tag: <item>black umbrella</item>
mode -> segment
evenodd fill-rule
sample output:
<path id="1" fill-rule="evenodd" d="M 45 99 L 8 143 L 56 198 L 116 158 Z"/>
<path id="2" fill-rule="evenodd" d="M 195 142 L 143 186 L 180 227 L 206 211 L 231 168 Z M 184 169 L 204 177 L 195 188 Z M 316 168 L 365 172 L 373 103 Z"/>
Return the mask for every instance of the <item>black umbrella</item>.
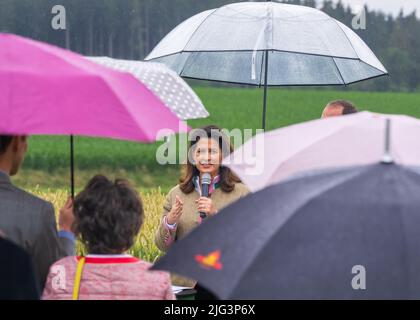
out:
<path id="1" fill-rule="evenodd" d="M 223 299 L 323 299 L 420 298 L 420 174 L 413 169 L 390 163 L 380 163 L 371 165 L 332 170 L 310 174 L 281 183 L 252 194 L 222 210 L 218 215 L 205 222 L 184 239 L 177 243 L 153 268 L 172 271 L 198 280 L 200 284 Z"/>

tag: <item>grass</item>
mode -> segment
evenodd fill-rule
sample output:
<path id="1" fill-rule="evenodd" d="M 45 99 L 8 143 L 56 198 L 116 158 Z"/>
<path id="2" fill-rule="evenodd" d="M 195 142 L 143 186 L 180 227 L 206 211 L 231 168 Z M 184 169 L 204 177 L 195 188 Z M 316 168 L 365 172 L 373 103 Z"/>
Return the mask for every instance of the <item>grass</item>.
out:
<path id="1" fill-rule="evenodd" d="M 154 242 L 154 237 L 162 215 L 162 208 L 165 194 L 158 188 L 145 193 L 141 191 L 141 195 L 145 212 L 145 219 L 141 231 L 137 237 L 134 245 L 129 252 L 129 253 L 146 261 L 153 262 L 162 254 L 156 246 Z M 28 191 L 44 199 L 53 203 L 58 220 L 58 214 L 60 209 L 66 201 L 68 196 L 67 190 L 60 189 L 48 190 L 50 189 L 43 190 L 37 187 Z M 77 247 L 77 254 L 84 254 L 85 252 L 83 245 L 78 240 Z"/>

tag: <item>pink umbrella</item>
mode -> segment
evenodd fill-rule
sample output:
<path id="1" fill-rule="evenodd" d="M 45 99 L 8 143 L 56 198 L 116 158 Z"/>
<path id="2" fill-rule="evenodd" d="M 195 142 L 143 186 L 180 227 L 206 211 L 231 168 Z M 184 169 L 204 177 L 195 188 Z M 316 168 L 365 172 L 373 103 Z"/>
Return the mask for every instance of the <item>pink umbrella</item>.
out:
<path id="1" fill-rule="evenodd" d="M 0 34 L 0 111 L 1 117 L 0 132 L 4 134 L 40 134 L 81 135 L 112 138 L 145 142 L 155 141 L 157 132 L 163 128 L 179 131 L 179 119 L 144 85 L 130 74 L 112 70 L 89 61 L 76 53 L 32 40 L 9 34 Z"/>
<path id="2" fill-rule="evenodd" d="M 406 165 L 420 165 L 420 120 L 409 116 L 377 114 L 366 112 L 356 114 L 311 121 L 290 126 L 258 135 L 248 141 L 228 158 L 224 159 L 224 164 L 231 168 L 249 187 L 252 191 L 256 191 L 306 171 L 328 168 L 374 163 L 380 161 L 391 161 Z M 391 130 L 386 130 L 388 118 L 389 120 Z"/>
<path id="3" fill-rule="evenodd" d="M 0 133 L 22 135 L 80 135 L 121 139 L 142 142 L 155 141 L 160 130 L 168 129 L 174 132 L 186 131 L 188 127 L 184 125 L 180 126 L 180 120 L 144 85 L 130 74 L 112 70 L 94 63 L 75 53 L 50 45 L 11 34 L 0 33 Z"/>

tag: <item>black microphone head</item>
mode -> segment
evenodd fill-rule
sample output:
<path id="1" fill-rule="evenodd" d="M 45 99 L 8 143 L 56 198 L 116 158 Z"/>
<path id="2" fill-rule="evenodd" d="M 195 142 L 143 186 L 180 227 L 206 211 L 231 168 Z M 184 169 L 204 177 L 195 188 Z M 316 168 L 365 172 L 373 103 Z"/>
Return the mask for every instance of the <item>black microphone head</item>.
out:
<path id="1" fill-rule="evenodd" d="M 211 182 L 211 175 L 208 173 L 204 173 L 201 177 L 201 196 L 205 197 L 209 197 L 209 189 Z M 206 213 L 202 212 L 200 212 L 200 216 L 202 219 L 206 218 Z"/>
<path id="2" fill-rule="evenodd" d="M 204 184 L 210 185 L 211 183 L 211 175 L 208 173 L 204 173 L 201 178 L 201 183 Z"/>

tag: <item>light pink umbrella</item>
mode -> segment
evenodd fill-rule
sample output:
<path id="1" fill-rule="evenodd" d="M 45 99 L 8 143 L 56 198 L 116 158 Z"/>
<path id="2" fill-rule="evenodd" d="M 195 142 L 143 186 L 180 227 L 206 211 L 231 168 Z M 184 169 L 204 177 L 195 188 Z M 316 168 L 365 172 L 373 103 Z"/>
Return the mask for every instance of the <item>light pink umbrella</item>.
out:
<path id="1" fill-rule="evenodd" d="M 391 159 L 395 162 L 406 165 L 420 165 L 420 120 L 409 116 L 377 114 L 368 112 L 361 112 L 357 114 L 316 120 L 289 126 L 262 134 L 257 135 L 235 151 L 230 157 L 224 159 L 224 164 L 231 168 L 249 187 L 252 191 L 256 191 L 306 171 L 329 168 L 374 163 L 380 161 L 387 161 Z M 387 119 L 390 119 L 390 131 L 386 130 Z"/>
<path id="2" fill-rule="evenodd" d="M 186 131 L 188 127 L 180 124 L 180 120 L 144 85 L 131 74 L 115 71 L 92 62 L 77 54 L 57 47 L 11 34 L 0 33 L 0 133 L 22 135 L 80 135 L 121 139 L 142 142 L 155 141 L 160 130 L 167 129 L 177 132 Z"/>

